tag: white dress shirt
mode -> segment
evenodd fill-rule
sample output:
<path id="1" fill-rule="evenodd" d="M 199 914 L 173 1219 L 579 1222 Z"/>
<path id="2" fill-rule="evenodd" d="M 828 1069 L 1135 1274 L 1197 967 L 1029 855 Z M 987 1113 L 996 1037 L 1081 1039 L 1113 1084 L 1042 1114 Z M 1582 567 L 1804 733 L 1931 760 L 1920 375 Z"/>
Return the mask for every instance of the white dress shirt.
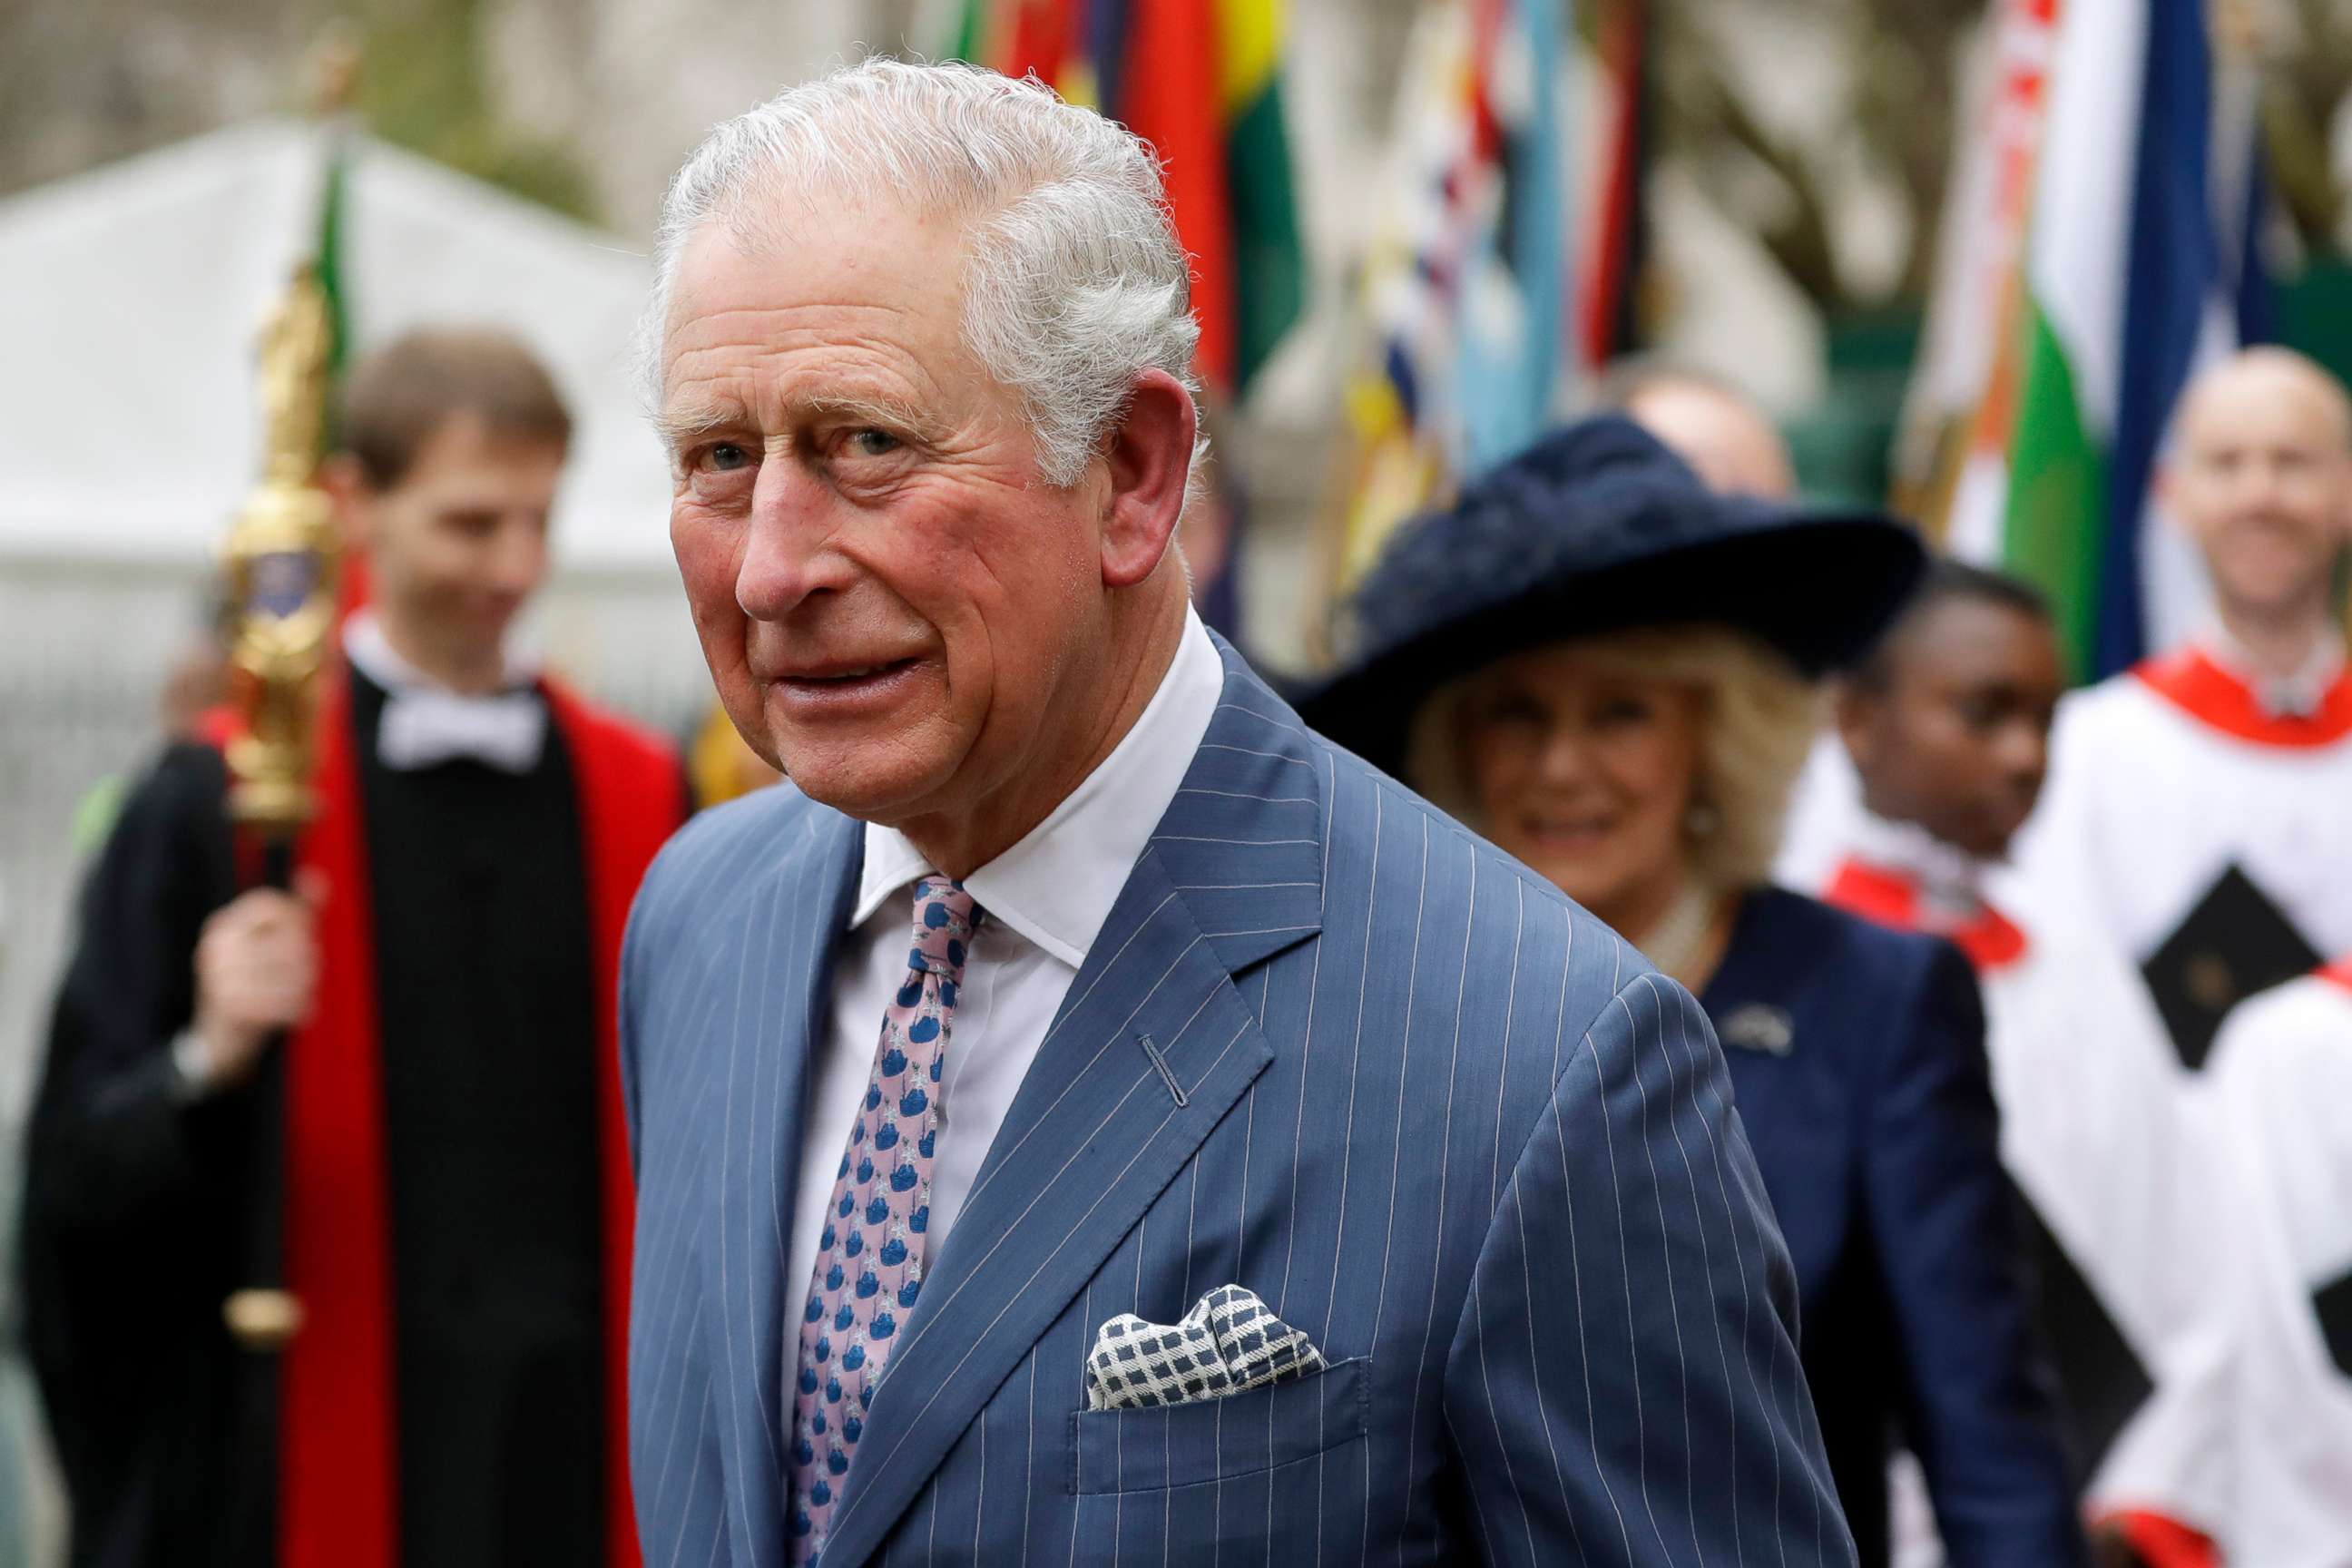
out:
<path id="1" fill-rule="evenodd" d="M 362 609 L 349 618 L 342 634 L 344 655 L 350 663 L 387 693 L 376 736 L 376 755 L 389 768 L 406 772 L 464 757 L 513 774 L 526 773 L 537 765 L 545 744 L 546 710 L 532 686 L 540 672 L 536 659 L 516 646 L 504 650 L 501 692 L 494 694 L 462 694 L 453 691 L 402 657 L 391 645 L 375 613 Z"/>
<path id="2" fill-rule="evenodd" d="M 927 1258 L 936 1259 L 1048 1028 L 1157 824 L 1172 802 L 1209 727 L 1224 686 L 1222 659 L 1202 624 L 1189 609 L 1179 648 L 1158 690 L 1116 749 L 1030 834 L 963 880 L 986 919 L 971 944 L 946 1050 L 931 1194 Z M 868 824 L 858 898 L 835 962 L 830 1025 L 812 1063 L 787 1279 L 793 1291 L 805 1291 L 855 1114 L 871 1077 L 883 1015 L 906 977 L 915 882 L 933 870 L 919 850 L 894 829 Z"/>

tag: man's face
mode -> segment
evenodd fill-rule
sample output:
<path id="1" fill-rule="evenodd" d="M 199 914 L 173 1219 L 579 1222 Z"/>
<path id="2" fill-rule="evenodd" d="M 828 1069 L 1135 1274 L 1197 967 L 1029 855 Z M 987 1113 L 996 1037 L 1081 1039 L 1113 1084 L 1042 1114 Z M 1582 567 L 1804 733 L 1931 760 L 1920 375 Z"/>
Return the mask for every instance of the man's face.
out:
<path id="1" fill-rule="evenodd" d="M 665 333 L 662 422 L 671 447 L 675 485 L 670 532 L 701 642 L 724 705 L 751 744 L 814 798 L 864 819 L 899 826 L 919 816 L 963 812 L 1060 759 L 1081 705 L 1068 700 L 1098 665 L 1109 619 L 1101 552 L 1106 479 L 1097 463 L 1068 491 L 1045 486 L 1020 402 L 971 359 L 958 334 L 964 254 L 957 225 L 879 205 L 800 204 L 778 239 L 747 249 L 715 225 L 687 247 Z"/>
<path id="2" fill-rule="evenodd" d="M 2063 684 L 2059 648 L 2048 623 L 2018 609 L 1974 598 L 1942 600 L 1904 629 L 1887 653 L 1885 689 L 1851 689 L 1840 702 L 1839 727 L 1863 781 L 1865 802 L 1882 816 L 1917 824 L 1939 839 L 1983 858 L 2000 859 L 2035 805 L 2046 773 L 2049 732 Z"/>
<path id="3" fill-rule="evenodd" d="M 2352 458 L 2341 408 L 2316 374 L 2289 363 L 2243 362 L 2218 373 L 2191 395 L 2182 416 L 2178 451 L 2168 469 L 2166 494 L 2181 523 L 2203 553 L 2222 602 L 2259 613 L 2298 609 L 2325 597 L 2336 560 L 2352 541 Z"/>
<path id="4" fill-rule="evenodd" d="M 548 570 L 549 518 L 566 453 L 550 440 L 503 436 L 469 413 L 449 417 L 425 439 L 405 475 L 384 491 L 355 486 L 345 509 L 353 542 L 367 552 L 374 599 L 429 660 L 453 666 L 497 665 L 505 631 Z"/>

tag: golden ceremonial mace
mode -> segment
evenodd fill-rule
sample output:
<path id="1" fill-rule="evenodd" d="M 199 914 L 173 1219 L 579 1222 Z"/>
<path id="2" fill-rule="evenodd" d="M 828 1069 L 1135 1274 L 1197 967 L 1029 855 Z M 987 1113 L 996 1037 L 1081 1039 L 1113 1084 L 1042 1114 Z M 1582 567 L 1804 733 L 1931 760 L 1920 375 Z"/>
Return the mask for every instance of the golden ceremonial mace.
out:
<path id="1" fill-rule="evenodd" d="M 262 477 L 233 522 L 224 551 L 224 568 L 236 618 L 230 658 L 233 702 L 241 723 L 225 752 L 231 781 L 227 810 L 236 833 L 259 850 L 257 884 L 282 889 L 290 886 L 296 838 L 317 810 L 311 785 L 315 690 L 336 627 L 339 553 L 332 504 L 315 480 L 325 444 L 334 331 L 315 267 L 305 264 L 298 272 L 264 328 L 257 353 L 264 436 Z M 224 1300 L 224 1319 L 239 1342 L 253 1351 L 277 1351 L 301 1327 L 301 1305 L 283 1285 L 284 1068 L 275 1049 L 262 1062 L 259 1100 L 261 1147 L 256 1151 L 256 1213 L 244 1286 Z"/>

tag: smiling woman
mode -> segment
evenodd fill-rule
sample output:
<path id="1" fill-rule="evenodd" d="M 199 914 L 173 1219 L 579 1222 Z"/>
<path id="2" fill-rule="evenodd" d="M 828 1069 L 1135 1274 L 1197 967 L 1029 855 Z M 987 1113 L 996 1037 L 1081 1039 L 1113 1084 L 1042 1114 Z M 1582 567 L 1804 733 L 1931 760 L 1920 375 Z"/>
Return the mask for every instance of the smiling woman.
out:
<path id="1" fill-rule="evenodd" d="M 1815 691 L 1786 658 L 1746 634 L 1705 625 L 1633 629 L 1519 652 L 1459 679 L 1430 698 L 1415 719 L 1404 776 L 1426 795 L 1529 865 L 1621 931 L 1649 931 L 1685 885 L 1721 893 L 1754 886 L 1770 867 L 1789 795 L 1811 743 L 1821 708 Z"/>
<path id="2" fill-rule="evenodd" d="M 1949 945 L 1884 929 L 1766 883 L 1787 797 L 1822 717 L 1810 677 L 1853 661 L 1897 612 L 1922 568 L 1920 546 L 1901 524 L 1717 495 L 1645 432 L 1612 416 L 1549 437 L 1472 486 L 1454 509 L 1407 526 L 1367 578 L 1355 605 L 1359 655 L 1305 709 L 1321 727 L 1377 758 L 1398 758 L 1409 782 L 1612 926 L 1698 996 L 1724 1046 L 1740 1114 L 1797 1268 L 1806 1365 L 1832 1472 L 1865 1564 L 1887 1561 L 1886 1436 L 1897 1431 L 1927 1464 L 1943 1536 L 1958 1562 L 2077 1563 L 2083 1553 L 2048 1394 L 2034 1375 L 1973 975 Z"/>

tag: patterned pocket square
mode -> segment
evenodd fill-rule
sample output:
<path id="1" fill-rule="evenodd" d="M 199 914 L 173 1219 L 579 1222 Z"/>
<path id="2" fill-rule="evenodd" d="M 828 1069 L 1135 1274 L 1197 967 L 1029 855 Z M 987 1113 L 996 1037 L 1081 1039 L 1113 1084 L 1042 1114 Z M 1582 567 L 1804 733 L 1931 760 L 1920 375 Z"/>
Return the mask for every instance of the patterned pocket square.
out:
<path id="1" fill-rule="evenodd" d="M 1087 1408 L 1091 1411 L 1142 1408 L 1213 1400 L 1326 1370 L 1326 1360 L 1303 1333 L 1276 1318 L 1253 1291 L 1230 1284 L 1207 1293 L 1176 1325 L 1151 1324 L 1131 1314 L 1121 1314 L 1102 1324 L 1088 1356 L 1085 1379 Z"/>

